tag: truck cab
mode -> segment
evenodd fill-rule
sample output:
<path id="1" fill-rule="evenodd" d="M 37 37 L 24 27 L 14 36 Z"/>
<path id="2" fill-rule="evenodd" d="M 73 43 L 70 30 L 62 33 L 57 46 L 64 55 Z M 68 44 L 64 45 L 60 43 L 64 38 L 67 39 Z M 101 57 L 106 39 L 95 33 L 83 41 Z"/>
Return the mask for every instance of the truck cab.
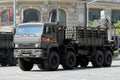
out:
<path id="1" fill-rule="evenodd" d="M 26 24 L 22 24 L 18 25 L 17 30 L 16 28 L 16 33 L 14 37 L 15 48 L 17 48 L 14 51 L 15 58 L 16 57 L 32 57 L 37 58 L 42 57 L 40 58 L 46 57 L 40 52 L 42 51 L 51 45 L 51 43 L 56 43 L 57 40 L 57 36 L 56 38 L 55 34 L 56 36 L 55 31 L 55 26 L 56 26 L 55 24 L 47 23 L 24 23 Z M 58 44 L 54 44 L 56 45 Z"/>
<path id="2" fill-rule="evenodd" d="M 38 67 L 43 69 L 50 70 L 56 70 L 59 64 L 60 60 L 58 55 L 60 55 L 56 52 L 58 52 L 58 47 L 63 45 L 63 41 L 65 37 L 64 34 L 64 30 L 63 26 L 57 25 L 59 24 L 49 23 L 25 23 L 23 24 L 19 24 L 16 29 L 16 32 L 14 38 L 14 42 L 15 46 L 14 53 L 15 58 L 18 58 L 18 64 L 19 64 L 21 69 L 25 71 L 28 71 L 32 69 L 33 65 L 34 64 L 38 64 Z M 50 63 L 49 68 L 48 66 L 45 62 Z M 45 59 L 49 59 L 47 58 L 51 59 L 49 61 Z M 48 67 L 46 69 L 45 66 L 47 66 Z M 52 61 L 51 62 L 51 63 L 48 62 Z M 50 66 L 51 65 L 52 63 L 52 66 Z M 43 65 L 44 64 L 46 65 Z"/>

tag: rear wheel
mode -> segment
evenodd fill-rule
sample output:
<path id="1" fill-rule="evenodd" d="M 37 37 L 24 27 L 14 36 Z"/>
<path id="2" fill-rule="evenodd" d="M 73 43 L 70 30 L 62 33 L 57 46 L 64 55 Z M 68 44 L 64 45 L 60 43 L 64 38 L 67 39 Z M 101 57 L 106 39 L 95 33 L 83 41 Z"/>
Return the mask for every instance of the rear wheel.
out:
<path id="1" fill-rule="evenodd" d="M 18 64 L 21 70 L 26 71 L 30 71 L 33 67 L 33 62 L 29 61 L 25 61 L 24 59 L 20 58 L 18 60 Z"/>
<path id="2" fill-rule="evenodd" d="M 1 66 L 7 66 L 7 58 L 2 58 L 1 61 Z"/>
<path id="3" fill-rule="evenodd" d="M 60 62 L 60 59 L 58 53 L 54 51 L 50 51 L 50 53 L 48 57 L 44 62 L 44 66 L 42 65 L 38 67 L 41 67 L 48 71 L 53 71 L 57 70 Z"/>
<path id="4" fill-rule="evenodd" d="M 97 50 L 96 50 L 92 57 L 92 65 L 95 67 L 102 67 L 103 65 L 104 60 L 104 56 L 102 52 L 103 51 Z"/>
<path id="5" fill-rule="evenodd" d="M 63 58 L 62 65 L 64 69 L 73 69 L 75 67 L 76 61 L 76 57 L 74 52 L 72 51 L 68 51 L 64 56 L 63 54 Z"/>
<path id="6" fill-rule="evenodd" d="M 112 63 L 112 55 L 111 51 L 107 50 L 104 55 L 104 61 L 103 66 L 106 67 L 110 67 Z"/>

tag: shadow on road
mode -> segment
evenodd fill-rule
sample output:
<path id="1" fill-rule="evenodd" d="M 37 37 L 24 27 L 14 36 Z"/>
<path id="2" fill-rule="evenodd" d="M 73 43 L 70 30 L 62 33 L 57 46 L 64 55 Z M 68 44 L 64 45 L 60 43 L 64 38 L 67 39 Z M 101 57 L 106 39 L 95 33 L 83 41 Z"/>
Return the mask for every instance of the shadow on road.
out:
<path id="1" fill-rule="evenodd" d="M 0 67 L 6 67 L 4 68 L 11 67 L 18 67 L 18 64 L 14 65 L 12 65 L 2 66 L 0 63 Z"/>
<path id="2" fill-rule="evenodd" d="M 109 68 L 120 67 L 120 65 L 113 65 L 110 67 L 100 67 L 98 68 L 90 66 L 86 67 L 87 68 L 78 67 L 71 70 L 64 70 L 63 68 L 59 69 L 56 71 L 51 71 L 39 70 L 33 70 L 30 72 L 56 72 L 69 71 L 76 71 L 81 70 L 81 71 L 85 70 L 96 69 L 105 68 Z"/>

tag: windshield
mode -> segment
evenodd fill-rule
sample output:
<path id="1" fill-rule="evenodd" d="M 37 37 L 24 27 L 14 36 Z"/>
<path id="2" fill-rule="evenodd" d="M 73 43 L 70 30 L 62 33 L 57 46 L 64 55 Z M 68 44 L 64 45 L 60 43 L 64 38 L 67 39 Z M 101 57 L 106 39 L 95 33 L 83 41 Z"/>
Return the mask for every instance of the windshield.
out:
<path id="1" fill-rule="evenodd" d="M 21 25 L 23 26 L 19 26 L 17 30 L 16 34 L 20 35 L 33 34 L 42 34 L 42 25 Z"/>

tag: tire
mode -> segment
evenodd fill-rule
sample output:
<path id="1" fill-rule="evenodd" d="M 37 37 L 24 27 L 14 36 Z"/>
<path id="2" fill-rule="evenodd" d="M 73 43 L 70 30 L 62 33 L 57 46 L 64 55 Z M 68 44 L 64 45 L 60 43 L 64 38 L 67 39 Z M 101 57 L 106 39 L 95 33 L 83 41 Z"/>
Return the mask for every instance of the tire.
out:
<path id="1" fill-rule="evenodd" d="M 102 52 L 103 51 L 97 50 L 96 50 L 92 57 L 92 65 L 95 67 L 102 67 L 103 65 L 104 60 L 104 56 Z"/>
<path id="2" fill-rule="evenodd" d="M 75 52 L 69 51 L 64 55 L 63 54 L 63 58 L 62 65 L 64 69 L 69 69 L 67 70 L 72 69 L 75 67 L 76 61 L 76 57 L 74 53 Z"/>
<path id="3" fill-rule="evenodd" d="M 8 59 L 7 55 L 7 51 L 8 50 L 4 49 L 1 54 L 5 54 L 1 56 L 1 66 L 5 66 L 4 67 L 8 65 L 8 60 L 6 59 Z"/>
<path id="4" fill-rule="evenodd" d="M 30 61 L 25 61 L 24 59 L 20 58 L 18 60 L 18 64 L 21 70 L 26 71 L 30 71 L 33 67 L 33 63 Z"/>
<path id="5" fill-rule="evenodd" d="M 1 66 L 7 66 L 7 58 L 2 58 L 1 62 Z"/>
<path id="6" fill-rule="evenodd" d="M 8 61 L 7 61 L 9 66 L 16 66 L 17 62 L 17 59 L 14 58 L 13 51 L 11 51 L 8 57 Z"/>
<path id="7" fill-rule="evenodd" d="M 49 71 L 53 71 L 57 70 L 60 63 L 60 59 L 58 53 L 54 51 L 50 51 L 50 53 L 48 57 L 44 62 L 44 66 L 45 70 Z"/>
<path id="8" fill-rule="evenodd" d="M 110 67 L 112 63 L 112 55 L 111 51 L 107 50 L 104 55 L 104 60 L 103 67 Z"/>
<path id="9" fill-rule="evenodd" d="M 87 67 L 87 66 L 89 62 L 88 58 L 86 56 L 82 56 L 80 62 L 80 66 L 83 67 Z"/>

